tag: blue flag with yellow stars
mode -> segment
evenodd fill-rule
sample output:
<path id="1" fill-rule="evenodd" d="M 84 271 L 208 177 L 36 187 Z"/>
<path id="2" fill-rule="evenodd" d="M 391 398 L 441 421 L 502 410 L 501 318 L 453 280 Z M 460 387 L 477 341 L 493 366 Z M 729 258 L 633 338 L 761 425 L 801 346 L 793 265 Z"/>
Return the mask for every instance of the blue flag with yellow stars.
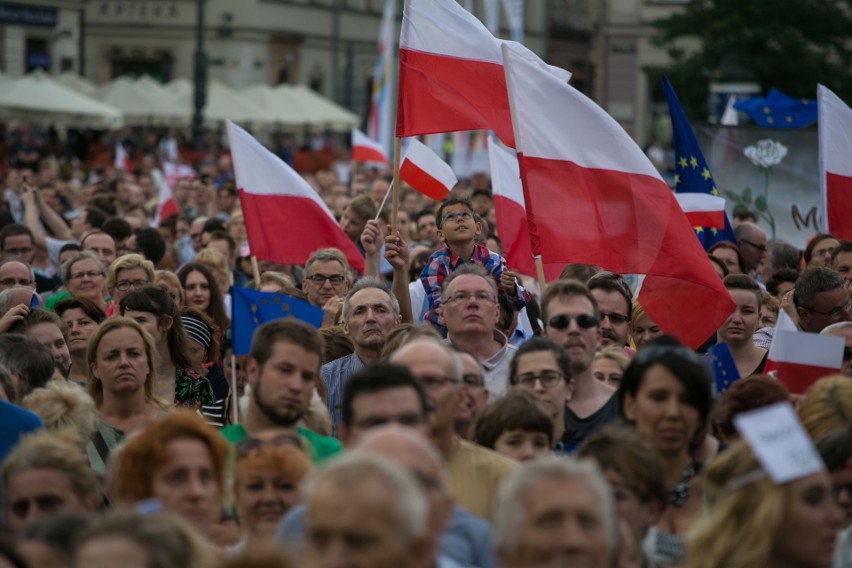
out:
<path id="1" fill-rule="evenodd" d="M 724 342 L 716 344 L 707 350 L 707 356 L 712 367 L 715 387 L 715 393 L 719 395 L 727 391 L 733 383 L 740 378 L 729 345 Z"/>
<path id="2" fill-rule="evenodd" d="M 233 349 L 234 355 L 245 355 L 250 353 L 253 335 L 256 328 L 267 322 L 283 318 L 290 317 L 305 322 L 318 328 L 322 325 L 323 313 L 322 309 L 300 300 L 286 295 L 268 292 L 261 292 L 244 288 L 231 287 L 230 291 L 232 303 L 232 327 Z"/>
<path id="3" fill-rule="evenodd" d="M 675 155 L 675 192 L 680 193 L 708 193 L 718 197 L 719 193 L 690 124 L 667 77 L 663 77 L 663 84 L 672 124 Z M 708 250 L 721 241 L 736 242 L 728 216 L 725 213 L 725 227 L 722 231 L 715 228 L 694 227 L 696 234 L 704 249 Z"/>
<path id="4" fill-rule="evenodd" d="M 788 96 L 772 87 L 766 97 L 753 97 L 733 104 L 735 109 L 745 112 L 754 123 L 761 127 L 776 128 L 804 128 L 817 121 L 817 101 L 813 99 L 796 99 Z"/>

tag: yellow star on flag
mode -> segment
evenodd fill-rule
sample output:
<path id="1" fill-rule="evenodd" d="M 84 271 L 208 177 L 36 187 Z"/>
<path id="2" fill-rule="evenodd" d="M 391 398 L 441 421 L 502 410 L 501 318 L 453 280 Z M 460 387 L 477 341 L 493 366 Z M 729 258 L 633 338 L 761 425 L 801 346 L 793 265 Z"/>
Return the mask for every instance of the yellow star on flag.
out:
<path id="1" fill-rule="evenodd" d="M 704 168 L 701 175 L 706 180 L 707 180 L 712 176 L 707 168 Z"/>
<path id="2" fill-rule="evenodd" d="M 719 193 L 717 188 L 715 187 L 713 187 L 710 193 L 715 196 L 718 196 Z"/>
<path id="3" fill-rule="evenodd" d="M 696 226 L 695 228 L 694 226 L 694 230 L 696 233 L 700 233 L 704 231 L 705 230 L 701 227 Z"/>
<path id="4" fill-rule="evenodd" d="M 674 181 L 675 181 L 675 185 L 677 185 L 680 183 L 681 179 L 679 174 L 675 174 Z"/>
<path id="5" fill-rule="evenodd" d="M 715 228 L 711 228 L 711 232 L 713 236 L 716 236 L 718 232 L 718 229 L 714 227 Z"/>
<path id="6" fill-rule="evenodd" d="M 692 168 L 697 168 L 698 164 L 697 158 L 693 156 L 692 158 L 691 156 L 690 162 L 689 162 Z"/>
<path id="7" fill-rule="evenodd" d="M 682 157 L 679 158 L 678 163 L 682 168 L 685 168 L 687 165 L 688 164 L 686 158 L 682 156 Z"/>

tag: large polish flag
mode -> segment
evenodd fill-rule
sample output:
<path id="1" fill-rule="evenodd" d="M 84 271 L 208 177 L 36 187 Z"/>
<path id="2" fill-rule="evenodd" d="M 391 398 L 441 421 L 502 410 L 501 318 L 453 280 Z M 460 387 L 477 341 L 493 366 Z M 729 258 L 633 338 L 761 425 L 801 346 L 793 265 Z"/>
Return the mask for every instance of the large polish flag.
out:
<path id="1" fill-rule="evenodd" d="M 822 196 L 824 232 L 828 232 L 839 238 L 852 240 L 852 158 L 852 109 L 830 90 L 822 85 L 817 87 L 820 170 L 820 179 Z"/>
<path id="2" fill-rule="evenodd" d="M 531 244 L 524 197 L 517 157 L 514 152 L 501 146 L 493 137 L 489 136 L 488 141 L 490 172 L 497 231 L 503 248 L 503 255 L 506 259 L 507 266 L 527 276 L 537 276 L 534 260 L 534 255 L 539 251 L 533 251 Z M 551 280 L 559 277 L 563 264 L 548 264 L 543 267 L 546 279 Z"/>
<path id="3" fill-rule="evenodd" d="M 400 166 L 400 178 L 417 191 L 435 200 L 443 200 L 458 182 L 457 178 L 451 167 L 445 162 L 431 149 L 416 139 L 411 139 Z"/>
<path id="4" fill-rule="evenodd" d="M 379 163 L 387 165 L 389 163 L 387 155 L 381 145 L 377 142 L 358 129 L 353 128 L 351 138 L 351 157 L 352 161 Z"/>
<path id="5" fill-rule="evenodd" d="M 340 228 L 332 213 L 306 181 L 284 162 L 264 147 L 243 129 L 227 120 L 228 133 L 242 210 L 244 215 L 247 235 L 252 254 L 259 259 L 283 264 L 302 265 L 307 261 L 311 253 L 320 248 L 335 247 L 343 252 L 351 266 L 360 271 L 364 270 L 364 259 L 347 236 Z"/>
<path id="6" fill-rule="evenodd" d="M 709 194 L 699 193 L 676 193 L 675 197 L 686 216 L 691 226 L 695 227 L 710 228 L 715 228 L 721 230 L 725 229 L 725 199 L 720 197 Z"/>
<path id="7" fill-rule="evenodd" d="M 510 44 L 503 44 L 504 64 L 529 222 L 534 247 L 539 247 L 544 262 L 576 262 L 600 266 L 617 273 L 646 275 L 637 299 L 659 327 L 695 349 L 712 335 L 734 309 L 734 303 L 718 277 L 670 189 L 642 151 L 617 122 L 583 94 L 552 76 L 542 62 Z"/>
<path id="8" fill-rule="evenodd" d="M 400 61 L 396 136 L 407 137 L 428 134 L 482 129 L 491 130 L 508 146 L 515 147 L 500 47 L 504 41 L 495 38 L 479 20 L 454 0 L 405 0 L 400 37 Z M 570 78 L 570 72 L 554 67 L 548 67 L 565 82 Z"/>

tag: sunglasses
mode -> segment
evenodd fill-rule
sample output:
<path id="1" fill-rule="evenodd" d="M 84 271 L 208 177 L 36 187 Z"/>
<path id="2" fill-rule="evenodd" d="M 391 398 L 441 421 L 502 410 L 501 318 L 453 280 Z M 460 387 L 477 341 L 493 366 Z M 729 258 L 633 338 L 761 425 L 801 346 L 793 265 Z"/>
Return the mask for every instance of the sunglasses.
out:
<path id="1" fill-rule="evenodd" d="M 236 455 L 241 458 L 249 455 L 254 450 L 264 447 L 280 447 L 285 446 L 294 447 L 299 449 L 303 448 L 302 443 L 299 437 L 291 434 L 285 434 L 269 440 L 262 440 L 255 438 L 247 438 L 239 442 L 235 445 Z"/>
<path id="2" fill-rule="evenodd" d="M 566 314 L 561 314 L 550 318 L 547 326 L 559 330 L 564 330 L 568 328 L 572 320 L 576 321 L 578 327 L 582 329 L 590 329 L 598 326 L 599 322 L 597 318 L 592 315 L 584 314 L 573 316 Z"/>

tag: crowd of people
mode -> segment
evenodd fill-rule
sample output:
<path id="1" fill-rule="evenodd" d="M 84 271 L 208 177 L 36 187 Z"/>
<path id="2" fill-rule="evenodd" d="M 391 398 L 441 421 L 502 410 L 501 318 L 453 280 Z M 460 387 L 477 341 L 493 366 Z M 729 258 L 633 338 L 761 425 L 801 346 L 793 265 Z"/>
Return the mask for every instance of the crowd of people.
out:
<path id="1" fill-rule="evenodd" d="M 395 231 L 390 227 L 389 172 L 357 165 L 304 175 L 366 260 L 360 274 L 337 248 L 318 249 L 299 267 L 252 259 L 230 156 L 223 153 L 198 165 L 197 171 L 169 179 L 159 158 L 139 151 L 134 171 L 111 170 L 96 176 L 73 175 L 52 161 L 10 162 L 0 218 L 0 453 L 2 472 L 0 566 L 101 568 L 121 565 L 151 567 L 536 567 L 852 567 L 852 242 L 816 234 L 803 252 L 783 241 L 769 241 L 749 211 L 740 211 L 734 220 L 736 241 L 718 243 L 707 254 L 737 308 L 699 350 L 691 350 L 658 326 L 635 298 L 632 277 L 573 263 L 545 287 L 505 263 L 489 183 L 484 175 L 465 180 L 441 203 L 402 185 Z M 758 450 L 740 436 L 736 418 L 756 408 L 791 403 L 824 462 L 822 470 L 778 484 L 769 476 Z M 803 331 L 845 338 L 843 368 L 796 394 L 764 370 L 781 312 Z M 320 329 L 288 317 L 263 324 L 253 333 L 250 355 L 234 355 L 230 287 L 245 287 L 295 298 L 323 310 Z M 720 342 L 728 343 L 739 377 L 726 392 L 716 392 L 705 351 Z M 178 215 L 159 217 L 158 188 L 171 183 Z M 280 231 L 298 231 L 300 219 Z"/>

